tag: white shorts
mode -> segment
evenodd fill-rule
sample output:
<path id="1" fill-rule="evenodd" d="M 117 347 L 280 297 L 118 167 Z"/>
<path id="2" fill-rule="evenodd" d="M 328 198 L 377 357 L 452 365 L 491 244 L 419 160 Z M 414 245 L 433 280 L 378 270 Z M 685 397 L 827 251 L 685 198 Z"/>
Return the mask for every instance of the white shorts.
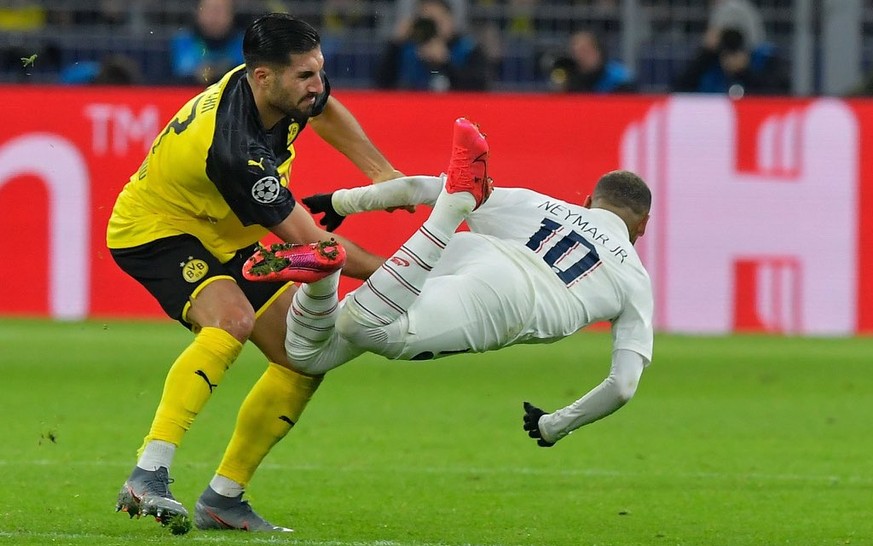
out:
<path id="1" fill-rule="evenodd" d="M 451 239 L 438 263 L 424 284 L 420 295 L 401 319 L 384 328 L 388 339 L 374 352 L 393 359 L 413 360 L 428 359 L 463 352 L 482 352 L 503 347 L 514 342 L 527 331 L 534 316 L 534 294 L 524 270 L 488 241 L 462 231 Z"/>

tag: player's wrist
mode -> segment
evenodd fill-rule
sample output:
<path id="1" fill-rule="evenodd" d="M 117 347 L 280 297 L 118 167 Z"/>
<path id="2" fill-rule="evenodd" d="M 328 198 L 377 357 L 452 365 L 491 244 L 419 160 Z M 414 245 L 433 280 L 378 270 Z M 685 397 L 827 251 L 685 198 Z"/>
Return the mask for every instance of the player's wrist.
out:
<path id="1" fill-rule="evenodd" d="M 538 424 L 541 436 L 546 441 L 553 444 L 569 434 L 561 427 L 560 423 L 556 423 L 556 413 L 550 413 L 542 416 L 539 420 Z"/>
<path id="2" fill-rule="evenodd" d="M 361 211 L 354 210 L 354 207 L 349 198 L 350 190 L 348 189 L 338 189 L 331 194 L 330 203 L 335 213 L 341 216 L 348 216 Z"/>

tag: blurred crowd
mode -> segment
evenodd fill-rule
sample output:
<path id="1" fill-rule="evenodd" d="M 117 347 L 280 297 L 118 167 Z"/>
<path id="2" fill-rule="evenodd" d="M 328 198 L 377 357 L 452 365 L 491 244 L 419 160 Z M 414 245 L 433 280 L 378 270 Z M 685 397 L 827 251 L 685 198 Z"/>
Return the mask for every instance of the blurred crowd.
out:
<path id="1" fill-rule="evenodd" d="M 791 1 L 767 0 L 768 18 L 753 0 L 639 0 L 633 14 L 626 13 L 620 0 L 370 0 L 280 1 L 276 0 L 5 0 L 0 7 L 0 82 L 92 84 L 205 85 L 241 62 L 241 29 L 256 16 L 267 11 L 287 11 L 315 25 L 321 31 L 327 70 L 334 85 L 363 88 L 445 91 L 545 91 L 569 93 L 701 92 L 742 96 L 746 94 L 791 94 L 791 58 L 785 46 Z M 634 52 L 632 62 L 626 62 L 628 50 Z"/>

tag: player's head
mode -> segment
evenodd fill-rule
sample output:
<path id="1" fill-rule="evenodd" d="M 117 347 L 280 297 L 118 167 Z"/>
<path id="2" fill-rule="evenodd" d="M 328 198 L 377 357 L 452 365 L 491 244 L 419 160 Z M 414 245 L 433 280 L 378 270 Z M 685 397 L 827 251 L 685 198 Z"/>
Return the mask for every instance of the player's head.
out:
<path id="1" fill-rule="evenodd" d="M 450 39 L 455 33 L 455 21 L 451 5 L 447 0 L 420 0 L 418 3 L 418 14 L 417 21 L 427 21 L 432 22 L 437 36 L 445 40 Z"/>
<path id="2" fill-rule="evenodd" d="M 235 13 L 233 0 L 199 0 L 196 13 L 196 22 L 198 30 L 202 35 L 208 39 L 217 40 L 225 40 L 234 30 L 234 19 Z"/>
<path id="3" fill-rule="evenodd" d="M 587 30 L 580 30 L 571 35 L 569 47 L 571 56 L 575 61 L 578 67 L 582 72 L 587 74 L 595 72 L 601 69 L 604 63 L 606 56 L 604 45 L 602 40 L 595 32 Z"/>
<path id="4" fill-rule="evenodd" d="M 324 61 L 320 46 L 319 33 L 310 24 L 283 13 L 273 13 L 257 18 L 246 30 L 243 42 L 243 53 L 252 89 L 269 107 L 288 115 L 303 117 L 310 115 L 317 96 L 324 91 L 322 72 Z"/>
<path id="5" fill-rule="evenodd" d="M 633 172 L 622 170 L 614 170 L 603 175 L 596 184 L 593 193 L 586 201 L 585 205 L 594 208 L 602 208 L 612 211 L 621 217 L 628 226 L 631 243 L 644 234 L 651 206 L 651 191 L 643 180 Z"/>

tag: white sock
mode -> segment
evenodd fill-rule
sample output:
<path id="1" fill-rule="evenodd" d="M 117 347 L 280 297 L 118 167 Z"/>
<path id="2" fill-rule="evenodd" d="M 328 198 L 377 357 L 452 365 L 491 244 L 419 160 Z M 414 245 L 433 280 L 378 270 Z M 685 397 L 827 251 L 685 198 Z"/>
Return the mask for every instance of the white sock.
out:
<path id="1" fill-rule="evenodd" d="M 152 440 L 145 446 L 136 466 L 148 471 L 154 471 L 161 467 L 165 467 L 169 469 L 173 460 L 176 448 L 174 444 L 168 442 L 157 440 Z"/>
<path id="2" fill-rule="evenodd" d="M 365 326 L 378 327 L 392 323 L 409 308 L 418 296 L 426 279 L 441 256 L 448 242 L 458 227 L 475 206 L 475 200 L 468 192 L 451 193 L 442 190 L 427 221 L 353 294 L 350 302 L 357 320 Z"/>
<path id="3" fill-rule="evenodd" d="M 475 198 L 469 193 L 465 192 L 449 193 L 443 188 L 435 202 L 430 215 L 423 225 L 428 227 L 430 231 L 447 240 L 454 234 L 458 227 L 475 208 Z"/>
<path id="4" fill-rule="evenodd" d="M 320 297 L 332 295 L 336 295 L 338 289 L 341 271 L 336 271 L 319 280 L 311 283 L 302 284 L 297 292 L 303 292 L 305 295 L 313 297 Z"/>
<path id="5" fill-rule="evenodd" d="M 240 495 L 243 493 L 244 489 L 242 485 L 226 477 L 216 474 L 211 481 L 209 485 L 215 492 L 223 496 L 232 498 Z"/>
<path id="6" fill-rule="evenodd" d="M 317 346 L 329 338 L 333 330 L 338 308 L 338 297 L 337 293 L 341 271 L 337 271 L 314 283 L 304 284 L 294 294 L 287 318 L 288 334 L 285 341 L 294 345 L 306 346 L 310 345 Z"/>
<path id="7" fill-rule="evenodd" d="M 422 204 L 432 205 L 438 197 L 443 186 L 444 175 L 440 177 L 426 176 L 412 176 L 350 189 L 339 189 L 333 193 L 331 203 L 337 213 L 344 216 L 360 212 L 375 210 L 382 210 L 392 207 Z"/>

